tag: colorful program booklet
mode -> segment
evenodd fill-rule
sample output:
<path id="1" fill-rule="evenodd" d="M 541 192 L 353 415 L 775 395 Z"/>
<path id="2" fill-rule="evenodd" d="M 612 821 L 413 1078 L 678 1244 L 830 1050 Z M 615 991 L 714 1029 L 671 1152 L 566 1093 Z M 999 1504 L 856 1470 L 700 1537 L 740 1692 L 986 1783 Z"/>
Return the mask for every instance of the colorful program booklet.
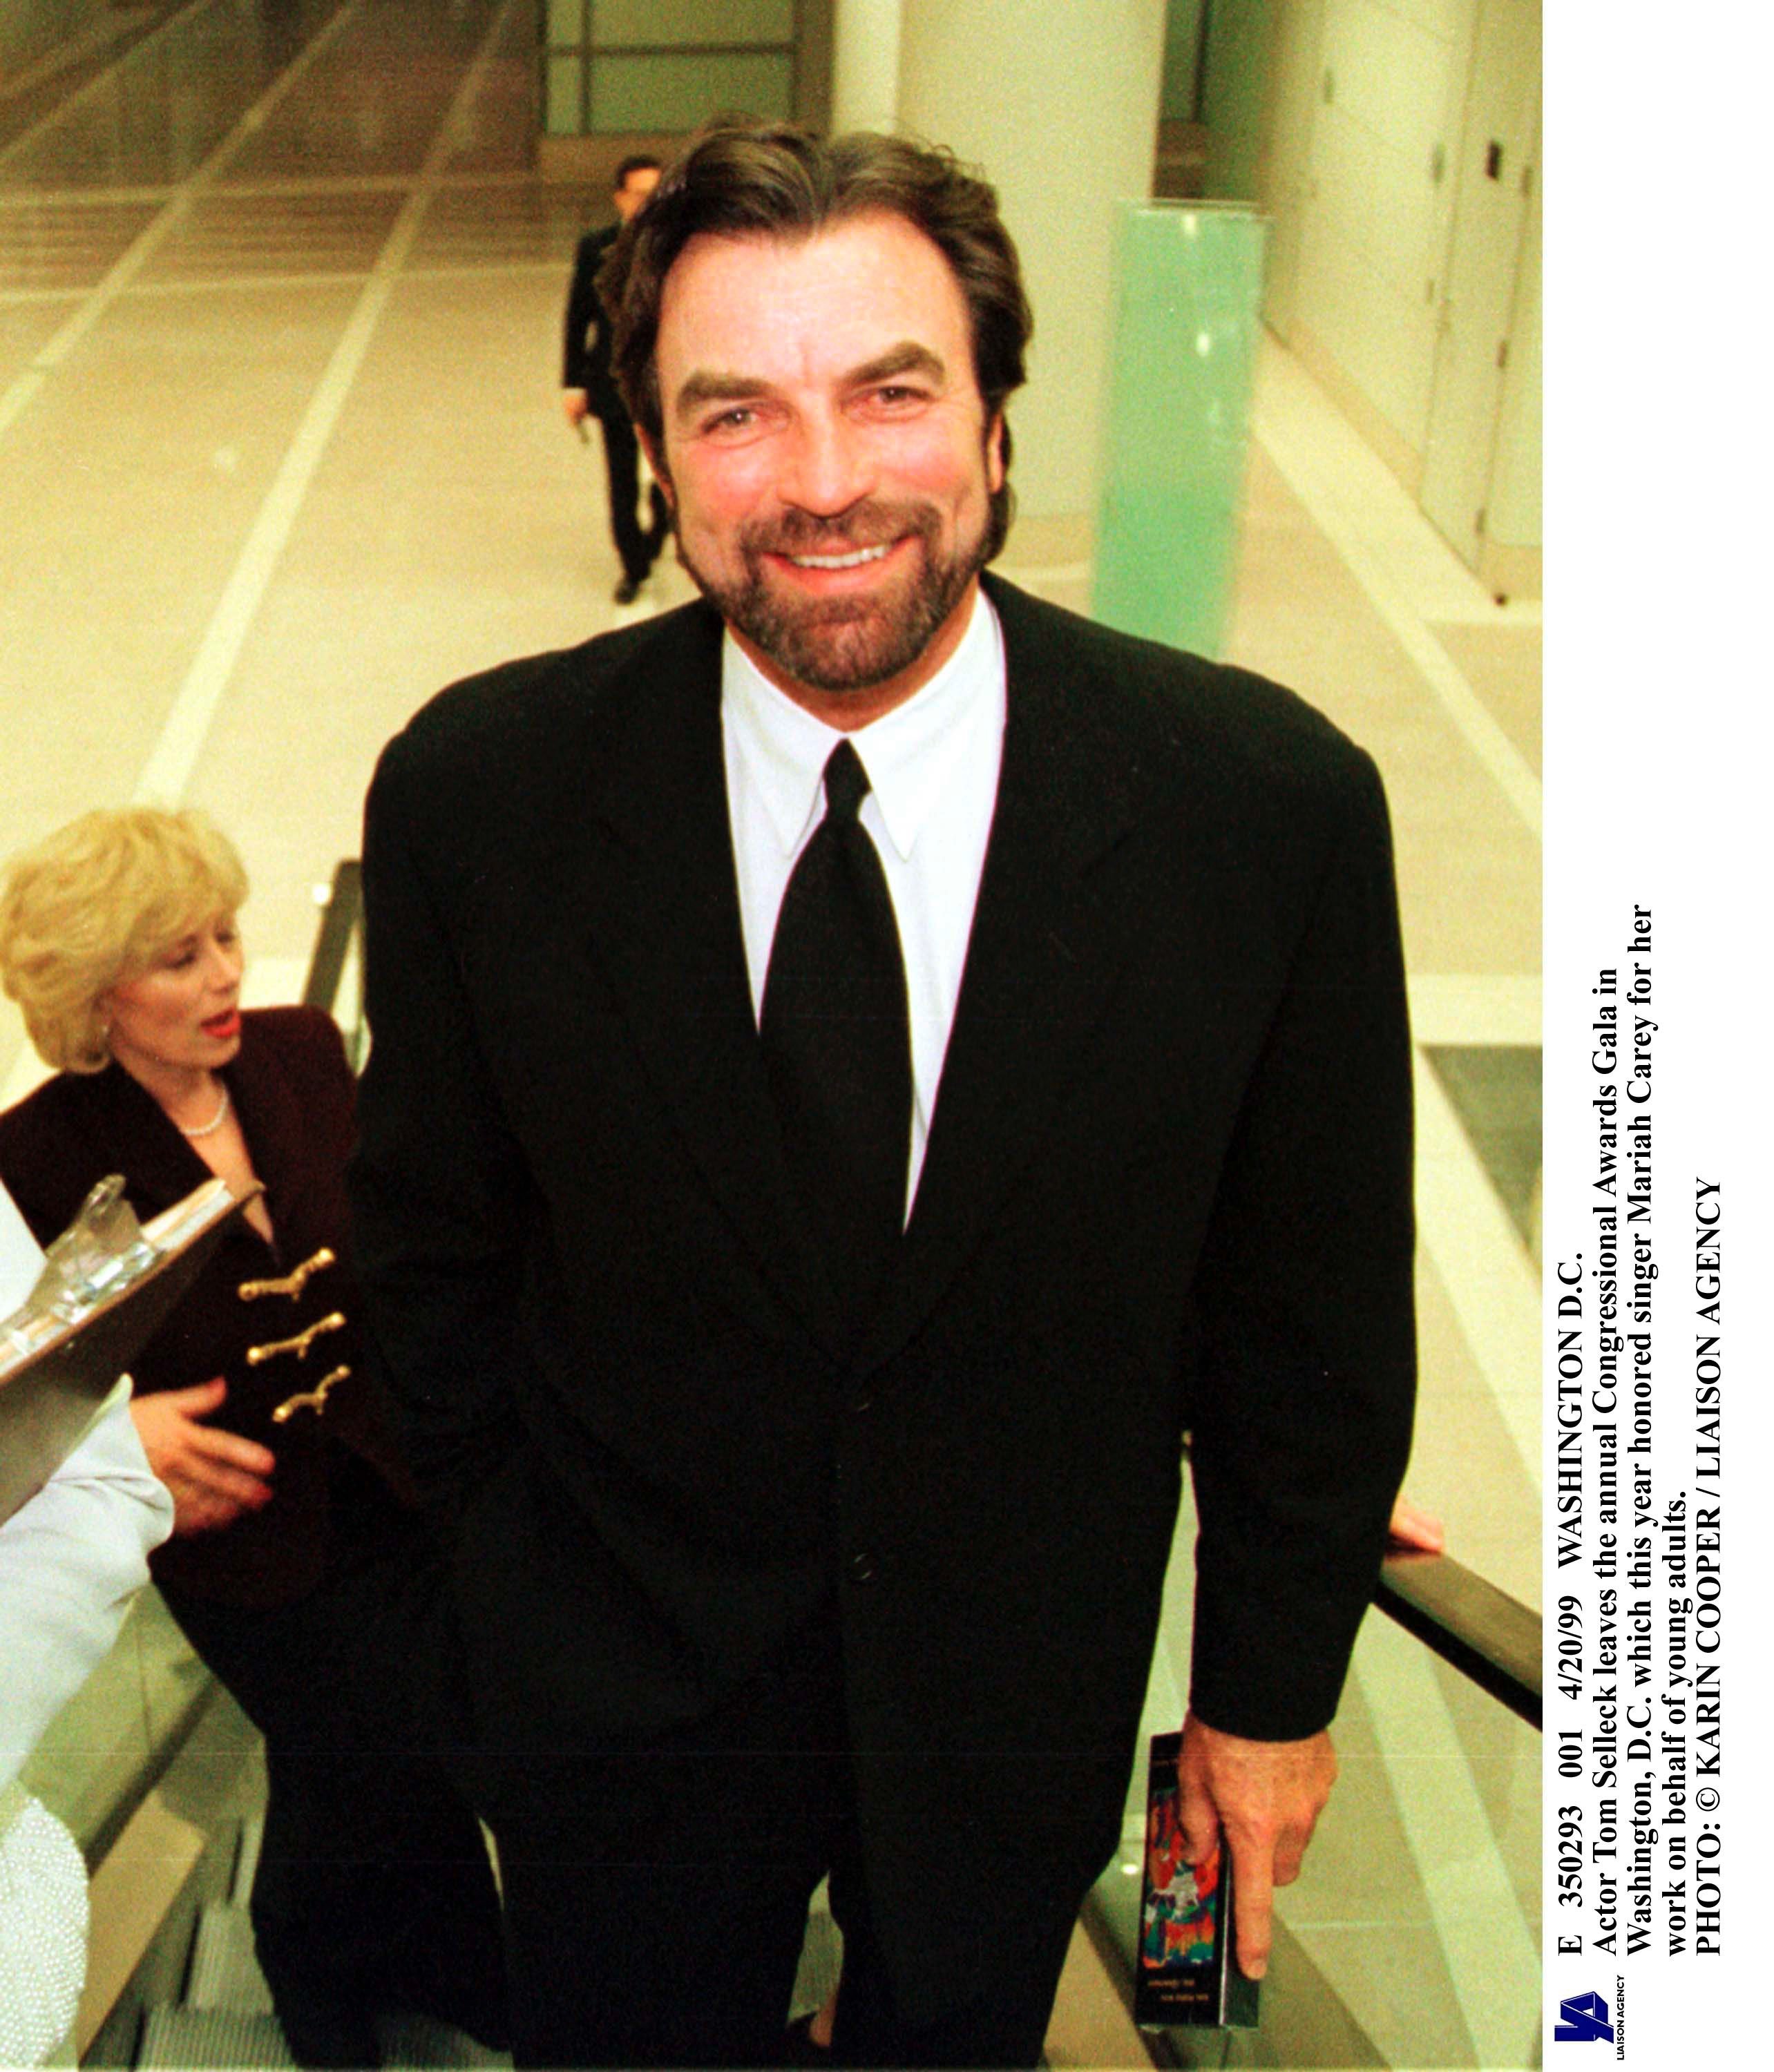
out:
<path id="1" fill-rule="evenodd" d="M 1258 2022 L 1259 1986 L 1239 1971 L 1233 1952 L 1232 1864 L 1224 1841 L 1204 1864 L 1192 1867 L 1184 1853 L 1176 1768 L 1181 1736 L 1174 1733 L 1155 1737 L 1150 1743 L 1145 1863 L 1134 2012 L 1137 2024 L 1150 2029 L 1171 2025 L 1253 2028 Z"/>

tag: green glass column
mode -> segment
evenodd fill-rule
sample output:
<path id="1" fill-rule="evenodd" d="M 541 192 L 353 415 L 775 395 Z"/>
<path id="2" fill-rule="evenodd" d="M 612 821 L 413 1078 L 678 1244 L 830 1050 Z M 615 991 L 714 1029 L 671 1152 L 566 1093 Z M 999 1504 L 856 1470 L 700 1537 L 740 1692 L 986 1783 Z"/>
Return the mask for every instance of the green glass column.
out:
<path id="1" fill-rule="evenodd" d="M 1093 601 L 1094 616 L 1108 625 L 1212 656 L 1220 653 L 1229 625 L 1257 344 L 1267 220 L 1244 205 L 1189 202 L 1123 204 L 1117 257 L 1117 301 Z"/>

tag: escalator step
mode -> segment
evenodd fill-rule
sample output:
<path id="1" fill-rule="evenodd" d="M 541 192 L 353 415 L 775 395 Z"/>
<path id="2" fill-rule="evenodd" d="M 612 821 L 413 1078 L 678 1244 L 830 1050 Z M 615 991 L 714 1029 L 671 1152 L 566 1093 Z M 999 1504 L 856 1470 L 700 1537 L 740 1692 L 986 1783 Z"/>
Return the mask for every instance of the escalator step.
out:
<path id="1" fill-rule="evenodd" d="M 293 2067 L 295 2063 L 277 2022 L 271 2015 L 236 2010 L 163 2007 L 148 2011 L 136 2064 L 153 2072 L 208 2072 L 209 2068 Z"/>
<path id="2" fill-rule="evenodd" d="M 458 2029 L 434 2018 L 414 2012 L 379 2018 L 377 2026 L 382 2048 L 383 2066 L 403 2072 L 408 2068 L 510 2068 L 511 2056 L 490 2050 Z"/>
<path id="3" fill-rule="evenodd" d="M 230 2008 L 200 2008 L 187 2007 L 154 2008 L 148 2012 L 136 2063 L 142 2072 L 217 2072 L 217 2068 L 284 2068 L 296 2064 L 274 2016 Z M 510 2056 L 491 2051 L 447 2025 L 423 2016 L 404 2014 L 385 2018 L 378 2023 L 384 2065 L 399 2072 L 419 2072 L 419 2068 L 463 2068 L 463 2072 L 511 2066 Z"/>

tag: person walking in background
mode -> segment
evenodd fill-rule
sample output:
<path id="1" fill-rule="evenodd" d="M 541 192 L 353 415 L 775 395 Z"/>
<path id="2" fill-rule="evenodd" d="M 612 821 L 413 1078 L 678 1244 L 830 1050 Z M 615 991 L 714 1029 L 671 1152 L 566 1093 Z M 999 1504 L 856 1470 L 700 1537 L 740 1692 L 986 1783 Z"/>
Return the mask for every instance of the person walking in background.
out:
<path id="1" fill-rule="evenodd" d="M 665 502 L 657 483 L 649 483 L 650 524 L 644 530 L 638 515 L 640 449 L 634 427 L 611 372 L 611 328 L 598 293 L 597 273 L 623 228 L 645 204 L 661 176 L 659 160 L 638 154 L 621 159 L 615 170 L 613 195 L 618 222 L 586 234 L 578 243 L 566 310 L 562 400 L 568 421 L 580 427 L 588 416 L 596 417 L 601 430 L 607 468 L 611 529 L 624 573 L 614 594 L 618 605 L 633 602 L 665 540 L 669 523 Z"/>

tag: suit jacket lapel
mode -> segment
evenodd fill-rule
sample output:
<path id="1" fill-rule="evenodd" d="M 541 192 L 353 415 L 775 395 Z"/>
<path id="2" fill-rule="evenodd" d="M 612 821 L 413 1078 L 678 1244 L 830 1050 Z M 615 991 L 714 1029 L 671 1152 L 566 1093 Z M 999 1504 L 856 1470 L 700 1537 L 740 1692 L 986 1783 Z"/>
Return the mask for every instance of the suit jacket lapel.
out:
<path id="1" fill-rule="evenodd" d="M 1039 1155 L 1043 1131 L 1081 1046 L 1105 1010 L 1115 976 L 1139 937 L 1139 910 L 1114 865 L 1139 812 L 1138 779 L 1085 683 L 1052 665 L 1030 599 L 987 579 L 1006 639 L 1008 709 L 999 789 L 961 986 L 922 1173 L 899 1269 L 861 1353 L 865 1366 L 882 1364 L 903 1346 L 964 1262 L 1027 1162 Z"/>
<path id="2" fill-rule="evenodd" d="M 719 712 L 721 623 L 711 610 L 698 606 L 658 623 L 658 639 L 635 668 L 634 697 L 612 702 L 619 736 L 607 746 L 602 767 L 609 773 L 586 832 L 590 850 L 579 877 L 595 960 L 618 994 L 654 1088 L 693 1158 L 760 1270 L 817 1338 L 835 1353 L 841 1344 L 831 1296 L 796 1215 L 751 1010 L 731 846 Z"/>

